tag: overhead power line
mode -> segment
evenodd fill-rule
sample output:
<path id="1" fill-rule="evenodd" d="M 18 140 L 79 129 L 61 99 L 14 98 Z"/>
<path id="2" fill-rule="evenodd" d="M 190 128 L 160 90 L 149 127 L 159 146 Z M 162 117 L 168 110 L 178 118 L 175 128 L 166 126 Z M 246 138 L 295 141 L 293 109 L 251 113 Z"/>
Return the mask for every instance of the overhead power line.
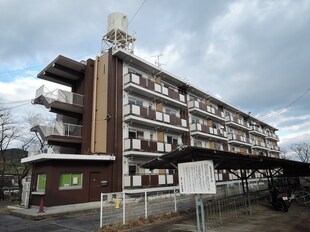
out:
<path id="1" fill-rule="evenodd" d="M 13 101 L 9 101 L 1 102 L 0 100 L 0 103 L 1 105 L 12 104 L 20 103 L 27 102 L 31 101 L 33 99 L 25 99 L 27 100 Z"/>
<path id="2" fill-rule="evenodd" d="M 140 6 L 137 10 L 134 15 L 130 20 L 128 23 L 127 28 L 129 25 L 137 15 L 138 14 L 140 10 L 146 2 L 146 0 L 143 0 L 143 1 Z"/>
<path id="3" fill-rule="evenodd" d="M 262 121 L 266 121 L 267 120 L 275 117 L 279 115 L 289 108 L 291 106 L 301 99 L 302 98 L 310 91 L 310 86 L 305 92 L 293 101 L 287 105 L 287 106 L 271 115 L 263 119 L 262 120 Z"/>
<path id="4" fill-rule="evenodd" d="M 30 100 L 29 102 L 14 106 L 6 108 L 0 109 L 3 111 L 9 110 L 21 107 L 29 104 L 30 102 L 31 104 Z"/>

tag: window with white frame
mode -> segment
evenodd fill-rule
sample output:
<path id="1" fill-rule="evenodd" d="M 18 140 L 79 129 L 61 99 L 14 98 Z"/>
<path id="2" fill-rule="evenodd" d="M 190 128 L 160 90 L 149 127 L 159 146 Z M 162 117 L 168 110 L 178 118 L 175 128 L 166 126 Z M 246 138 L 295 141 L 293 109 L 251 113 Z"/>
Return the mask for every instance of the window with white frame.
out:
<path id="1" fill-rule="evenodd" d="M 191 120 L 192 124 L 197 123 L 197 124 L 201 124 L 201 119 L 197 117 L 193 116 L 192 115 Z"/>
<path id="2" fill-rule="evenodd" d="M 173 144 L 177 145 L 178 143 L 178 137 L 173 135 L 167 135 L 167 143 L 169 144 Z"/>
<path id="3" fill-rule="evenodd" d="M 200 140 L 194 140 L 194 146 L 197 147 L 202 147 L 202 141 Z"/>
<path id="4" fill-rule="evenodd" d="M 134 105 L 141 106 L 142 108 L 143 104 L 143 100 L 135 97 L 133 96 L 129 96 L 128 99 L 128 103 Z"/>
<path id="5" fill-rule="evenodd" d="M 143 139 L 144 137 L 144 131 L 140 130 L 129 130 L 129 139 Z"/>
<path id="6" fill-rule="evenodd" d="M 177 110 L 171 108 L 165 107 L 165 113 L 171 115 L 175 115 L 176 117 L 177 113 Z"/>

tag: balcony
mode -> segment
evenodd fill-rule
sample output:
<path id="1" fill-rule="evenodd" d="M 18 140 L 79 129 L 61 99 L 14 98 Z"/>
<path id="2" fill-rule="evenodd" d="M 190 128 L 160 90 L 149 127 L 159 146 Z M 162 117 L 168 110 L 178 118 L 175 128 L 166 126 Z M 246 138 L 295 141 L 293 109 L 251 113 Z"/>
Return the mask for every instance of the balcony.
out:
<path id="1" fill-rule="evenodd" d="M 192 100 L 188 102 L 189 113 L 190 112 L 194 112 L 203 116 L 210 116 L 224 122 L 225 120 L 224 113 L 210 106 L 205 105 L 204 103 L 193 100 Z"/>
<path id="2" fill-rule="evenodd" d="M 267 135 L 263 129 L 259 127 L 255 126 L 251 126 L 249 133 L 258 135 L 266 137 Z"/>
<path id="3" fill-rule="evenodd" d="M 267 147 L 267 146 L 265 142 L 253 140 L 252 143 L 253 147 L 252 148 L 260 149 L 269 150 Z"/>
<path id="4" fill-rule="evenodd" d="M 268 144 L 267 146 L 269 150 L 269 151 L 274 152 L 279 152 L 280 154 L 280 147 L 279 147 L 275 145 Z"/>
<path id="5" fill-rule="evenodd" d="M 177 185 L 178 183 L 178 176 L 176 175 L 171 175 L 167 174 L 163 175 L 145 174 L 141 174 L 143 175 L 125 175 L 124 178 L 124 187 L 127 188 L 138 188 L 145 187 L 143 188 L 156 187 L 161 187 L 161 188 L 166 186 Z"/>
<path id="6" fill-rule="evenodd" d="M 248 122 L 245 121 L 232 116 L 229 116 L 229 115 L 225 117 L 226 123 L 226 125 L 228 125 L 240 127 L 246 130 L 250 130 L 250 126 Z"/>
<path id="7" fill-rule="evenodd" d="M 228 139 L 229 139 L 228 143 L 231 144 L 236 144 L 248 146 L 252 146 L 252 144 L 250 138 L 248 138 L 244 136 L 233 134 L 228 134 Z"/>
<path id="8" fill-rule="evenodd" d="M 279 141 L 279 139 L 278 135 L 268 132 L 266 132 L 266 137 L 267 135 L 266 139 L 270 140 Z"/>
<path id="9" fill-rule="evenodd" d="M 213 138 L 227 141 L 227 132 L 222 129 L 212 128 L 214 127 L 209 127 L 209 126 L 197 123 L 192 123 L 194 124 L 190 124 L 190 127 L 191 135 L 194 136 L 196 135 L 209 138 Z"/>
<path id="10" fill-rule="evenodd" d="M 82 95 L 63 90 L 57 89 L 53 91 L 49 91 L 43 84 L 36 92 L 36 96 L 34 100 L 33 101 L 34 104 L 39 104 L 43 105 L 47 108 L 50 109 L 52 108 L 65 111 L 77 113 L 82 113 L 84 104 L 83 105 L 84 96 Z"/>
<path id="11" fill-rule="evenodd" d="M 176 89 L 169 88 L 155 82 L 146 78 L 132 73 L 129 73 L 124 75 L 124 90 L 129 90 L 147 97 L 152 98 L 155 96 L 170 102 L 170 103 L 177 104 L 182 106 L 186 106 L 185 100 L 185 96 L 184 95 L 179 93 Z"/>
<path id="12" fill-rule="evenodd" d="M 140 106 L 128 104 L 124 106 L 124 121 L 134 121 L 139 123 L 140 124 L 150 126 L 160 127 L 164 127 L 169 128 L 175 131 L 181 131 L 186 132 L 188 131 L 187 126 L 187 120 L 179 117 L 175 115 L 171 115 L 167 114 L 148 108 Z"/>
<path id="13" fill-rule="evenodd" d="M 157 153 L 166 153 L 171 151 L 177 148 L 179 146 L 176 144 L 172 144 L 161 142 L 148 140 L 142 139 L 129 139 L 129 138 L 124 140 L 124 146 L 125 156 L 130 154 L 147 156 L 158 156 Z M 132 151 L 134 152 L 129 152 Z"/>
<path id="14" fill-rule="evenodd" d="M 57 121 L 55 123 L 51 124 L 44 125 L 40 125 L 36 126 L 31 129 L 32 132 L 38 132 L 43 140 L 50 142 L 54 142 L 73 143 L 81 143 L 82 133 L 82 126 L 73 124 L 65 123 Z"/>

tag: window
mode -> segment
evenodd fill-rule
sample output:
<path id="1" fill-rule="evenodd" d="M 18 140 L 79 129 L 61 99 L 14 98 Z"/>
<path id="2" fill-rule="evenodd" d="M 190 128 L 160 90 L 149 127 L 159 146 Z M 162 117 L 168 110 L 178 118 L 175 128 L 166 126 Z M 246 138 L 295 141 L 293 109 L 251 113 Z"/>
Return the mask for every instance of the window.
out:
<path id="1" fill-rule="evenodd" d="M 82 187 L 83 173 L 64 173 L 60 175 L 59 189 L 61 190 L 72 189 L 81 189 Z"/>
<path id="2" fill-rule="evenodd" d="M 211 105 L 211 107 L 217 110 L 218 110 L 218 105 L 217 105 L 213 103 L 209 104 Z"/>
<path id="3" fill-rule="evenodd" d="M 37 188 L 36 190 L 40 192 L 45 192 L 46 182 L 46 174 L 44 173 L 40 174 L 38 174 L 37 177 Z"/>
<path id="4" fill-rule="evenodd" d="M 142 131 L 138 131 L 130 130 L 129 133 L 129 139 L 143 139 L 144 137 L 144 132 Z"/>
<path id="5" fill-rule="evenodd" d="M 223 147 L 221 143 L 215 143 L 215 149 L 218 150 L 223 150 Z"/>
<path id="6" fill-rule="evenodd" d="M 169 108 L 165 108 L 165 113 L 167 114 L 176 116 L 177 115 L 177 111 L 173 109 Z"/>
<path id="7" fill-rule="evenodd" d="M 136 132 L 134 131 L 129 131 L 129 139 L 135 139 L 136 137 Z"/>
<path id="8" fill-rule="evenodd" d="M 135 165 L 129 165 L 129 175 L 136 175 L 137 171 L 137 166 Z"/>
<path id="9" fill-rule="evenodd" d="M 167 143 L 169 144 L 173 144 L 177 145 L 178 143 L 178 138 L 177 137 L 169 136 L 168 134 L 167 139 Z"/>
<path id="10" fill-rule="evenodd" d="M 129 104 L 135 105 L 143 107 L 143 100 L 133 97 L 129 97 L 128 100 Z"/>
<path id="11" fill-rule="evenodd" d="M 193 124 L 195 123 L 200 124 L 200 119 L 196 117 L 192 117 L 191 120 Z"/>
<path id="12" fill-rule="evenodd" d="M 198 140 L 194 140 L 194 146 L 197 147 L 202 147 L 202 141 Z"/>

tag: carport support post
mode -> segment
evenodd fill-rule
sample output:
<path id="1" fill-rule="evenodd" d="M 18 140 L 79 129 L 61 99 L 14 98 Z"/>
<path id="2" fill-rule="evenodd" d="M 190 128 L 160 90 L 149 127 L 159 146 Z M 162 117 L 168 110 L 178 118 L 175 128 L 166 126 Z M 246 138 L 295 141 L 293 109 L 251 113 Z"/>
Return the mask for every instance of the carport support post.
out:
<path id="1" fill-rule="evenodd" d="M 201 195 L 197 194 L 195 196 L 196 210 L 197 226 L 197 231 L 200 232 L 206 232 L 204 216 L 204 210 L 203 201 Z"/>
<path id="2" fill-rule="evenodd" d="M 249 190 L 248 181 L 248 177 L 246 173 L 246 170 L 244 170 L 245 175 L 246 187 L 246 192 L 247 190 L 246 194 L 247 206 L 249 208 L 250 214 L 252 214 L 251 209 L 250 195 Z"/>
<path id="3" fill-rule="evenodd" d="M 126 201 L 125 197 L 126 195 L 124 191 L 123 192 L 123 202 L 122 200 L 123 206 L 123 226 L 126 222 Z"/>
<path id="4" fill-rule="evenodd" d="M 248 180 L 247 182 L 246 170 L 240 169 L 241 175 L 241 181 L 242 185 L 243 195 L 245 199 L 245 206 L 248 207 L 250 206 L 249 195 Z M 246 183 L 245 182 L 246 186 L 246 190 L 244 184 L 244 179 Z"/>

